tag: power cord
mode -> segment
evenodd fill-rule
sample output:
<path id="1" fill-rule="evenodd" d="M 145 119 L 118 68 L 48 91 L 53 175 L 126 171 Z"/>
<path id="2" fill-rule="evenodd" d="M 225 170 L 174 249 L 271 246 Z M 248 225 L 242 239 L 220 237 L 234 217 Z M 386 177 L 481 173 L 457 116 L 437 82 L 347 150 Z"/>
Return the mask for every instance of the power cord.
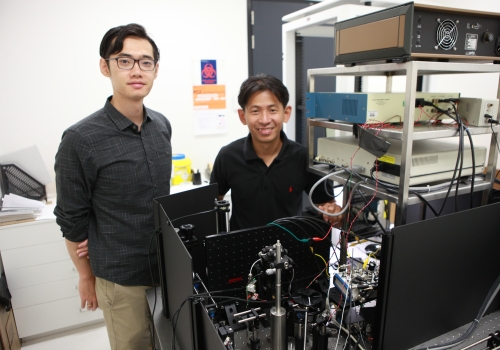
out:
<path id="1" fill-rule="evenodd" d="M 416 349 L 419 350 L 431 350 L 429 349 L 437 350 L 441 350 L 450 348 L 455 346 L 467 340 L 472 334 L 479 323 L 484 314 L 495 297 L 500 289 L 500 277 L 498 277 L 491 287 L 476 317 L 471 324 L 467 330 L 462 336 L 452 341 L 436 346 L 427 347 Z"/>
<path id="2" fill-rule="evenodd" d="M 489 115 L 490 114 L 485 114 L 484 117 L 485 118 L 487 119 L 488 123 L 493 124 L 498 124 L 496 125 L 500 124 L 500 122 L 497 120 L 493 119 L 493 116 Z"/>

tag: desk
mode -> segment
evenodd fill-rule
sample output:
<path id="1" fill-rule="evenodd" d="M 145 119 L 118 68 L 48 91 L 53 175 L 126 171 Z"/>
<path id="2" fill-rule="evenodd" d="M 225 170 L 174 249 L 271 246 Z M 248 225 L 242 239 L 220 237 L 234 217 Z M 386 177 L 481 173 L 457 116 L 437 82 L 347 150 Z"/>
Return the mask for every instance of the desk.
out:
<path id="1" fill-rule="evenodd" d="M 20 338 L 32 337 L 78 327 L 88 324 L 103 321 L 102 310 L 90 312 L 80 308 L 80 299 L 78 291 L 78 274 L 68 254 L 64 239 L 52 213 L 53 206 L 48 206 L 44 212 L 43 219 L 0 227 L 0 253 L 9 288 L 12 295 L 12 306 Z"/>

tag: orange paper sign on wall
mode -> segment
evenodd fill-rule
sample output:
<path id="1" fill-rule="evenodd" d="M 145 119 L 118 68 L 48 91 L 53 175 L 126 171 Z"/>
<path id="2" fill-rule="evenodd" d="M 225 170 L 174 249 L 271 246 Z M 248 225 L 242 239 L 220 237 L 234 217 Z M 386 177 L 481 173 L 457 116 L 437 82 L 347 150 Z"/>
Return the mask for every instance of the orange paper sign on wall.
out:
<path id="1" fill-rule="evenodd" d="M 193 96 L 194 108 L 195 110 L 206 109 L 226 109 L 226 100 L 225 85 L 197 85 L 193 87 Z"/>

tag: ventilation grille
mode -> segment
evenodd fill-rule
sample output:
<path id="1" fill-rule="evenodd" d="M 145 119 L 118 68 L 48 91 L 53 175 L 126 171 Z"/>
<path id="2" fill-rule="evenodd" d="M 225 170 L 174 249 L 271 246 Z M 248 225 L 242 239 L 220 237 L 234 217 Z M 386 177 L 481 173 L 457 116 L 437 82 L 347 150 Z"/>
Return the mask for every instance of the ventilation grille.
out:
<path id="1" fill-rule="evenodd" d="M 457 41 L 458 33 L 458 29 L 454 21 L 448 19 L 441 21 L 437 29 L 437 39 L 438 47 L 444 50 L 449 50 L 454 48 Z"/>
<path id="2" fill-rule="evenodd" d="M 343 115 L 352 116 L 357 116 L 358 112 L 358 102 L 357 100 L 343 99 L 342 102 L 342 113 Z"/>
<path id="3" fill-rule="evenodd" d="M 422 166 L 426 165 L 435 164 L 438 162 L 438 156 L 436 155 L 432 155 L 434 156 L 429 156 L 412 158 L 412 166 L 416 167 L 417 166 Z"/>

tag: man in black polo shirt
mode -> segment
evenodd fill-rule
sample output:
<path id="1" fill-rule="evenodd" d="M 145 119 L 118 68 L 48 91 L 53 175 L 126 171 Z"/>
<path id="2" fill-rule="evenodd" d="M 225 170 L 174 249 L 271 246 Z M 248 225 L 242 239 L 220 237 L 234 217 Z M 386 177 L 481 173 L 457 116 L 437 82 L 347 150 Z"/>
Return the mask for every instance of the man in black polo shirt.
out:
<path id="1" fill-rule="evenodd" d="M 282 129 L 283 124 L 289 121 L 292 107 L 287 105 L 289 97 L 288 91 L 279 79 L 269 75 L 257 75 L 248 79 L 241 85 L 238 102 L 241 107 L 238 111 L 240 121 L 249 128 L 249 135 L 245 138 L 237 140 L 222 148 L 216 158 L 210 179 L 210 183 L 218 183 L 219 200 L 231 189 L 232 212 L 230 224 L 231 231 L 265 225 L 277 219 L 298 215 L 302 205 L 302 193 L 309 190 L 319 178 L 307 171 L 307 148 L 288 139 Z M 333 214 L 340 212 L 341 208 L 320 189 L 313 193 L 314 203 L 325 203 L 319 208 Z M 326 220 L 336 223 L 340 220 L 341 216 L 324 216 Z"/>

